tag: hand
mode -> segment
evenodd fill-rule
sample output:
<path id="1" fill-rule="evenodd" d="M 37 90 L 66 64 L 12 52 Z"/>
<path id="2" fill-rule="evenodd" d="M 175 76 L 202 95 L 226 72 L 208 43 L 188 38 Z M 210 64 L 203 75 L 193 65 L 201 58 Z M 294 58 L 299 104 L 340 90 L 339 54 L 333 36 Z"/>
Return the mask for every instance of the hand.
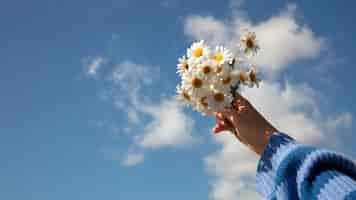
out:
<path id="1" fill-rule="evenodd" d="M 216 126 L 212 129 L 214 133 L 219 133 L 223 131 L 229 131 L 233 133 L 239 140 L 241 142 L 258 154 L 261 155 L 267 145 L 272 134 L 277 131 L 246 99 L 239 95 L 238 95 L 233 102 L 232 107 L 226 108 L 224 112 L 216 113 Z"/>

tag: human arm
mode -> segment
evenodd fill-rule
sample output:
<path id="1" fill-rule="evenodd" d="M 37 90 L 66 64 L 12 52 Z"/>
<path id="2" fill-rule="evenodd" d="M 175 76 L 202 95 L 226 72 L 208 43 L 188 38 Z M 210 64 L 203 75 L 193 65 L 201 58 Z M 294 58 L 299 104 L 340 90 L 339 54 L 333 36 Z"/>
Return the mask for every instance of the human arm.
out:
<path id="1" fill-rule="evenodd" d="M 232 108 L 228 109 L 221 113 L 216 113 L 216 124 L 213 130 L 214 133 L 218 133 L 222 131 L 229 131 L 235 135 L 237 139 L 248 147 L 253 151 L 259 155 L 262 154 L 269 141 L 269 140 L 273 133 L 277 132 L 279 131 L 259 113 L 245 98 L 238 94 L 235 100 L 233 103 Z"/>
<path id="2" fill-rule="evenodd" d="M 257 189 L 260 194 L 267 199 L 333 199 L 356 199 L 356 167 L 352 160 L 339 153 L 298 144 L 294 139 L 285 134 L 281 133 L 268 122 L 247 100 L 240 96 L 237 99 L 234 103 L 233 108 L 227 109 L 222 113 L 217 113 L 216 116 L 217 123 L 213 130 L 216 134 L 222 131 L 231 131 L 244 144 L 261 156 L 257 169 Z"/>

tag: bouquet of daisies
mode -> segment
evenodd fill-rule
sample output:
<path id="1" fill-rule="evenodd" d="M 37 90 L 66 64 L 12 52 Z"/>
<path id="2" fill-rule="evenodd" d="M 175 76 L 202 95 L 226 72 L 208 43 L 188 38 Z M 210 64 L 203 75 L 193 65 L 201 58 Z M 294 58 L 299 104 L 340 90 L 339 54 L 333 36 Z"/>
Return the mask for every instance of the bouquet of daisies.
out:
<path id="1" fill-rule="evenodd" d="M 177 99 L 185 105 L 190 105 L 196 110 L 204 115 L 211 115 L 215 112 L 221 112 L 226 107 L 230 106 L 236 94 L 237 90 L 241 86 L 245 85 L 250 87 L 259 86 L 260 79 L 255 67 L 249 63 L 251 57 L 255 55 L 259 49 L 254 32 L 245 31 L 238 44 L 238 48 L 233 52 L 222 46 L 217 46 L 213 48 L 208 45 L 203 41 L 193 43 L 187 50 L 186 55 L 181 57 L 177 66 L 177 72 L 181 78 L 181 83 L 177 87 Z"/>

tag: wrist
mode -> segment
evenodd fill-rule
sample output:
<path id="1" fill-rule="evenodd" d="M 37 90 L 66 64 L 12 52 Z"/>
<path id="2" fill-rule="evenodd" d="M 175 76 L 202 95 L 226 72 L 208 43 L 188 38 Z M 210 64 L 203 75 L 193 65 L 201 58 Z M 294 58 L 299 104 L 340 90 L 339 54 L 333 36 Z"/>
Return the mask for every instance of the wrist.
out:
<path id="1" fill-rule="evenodd" d="M 258 155 L 262 155 L 262 154 L 269 143 L 269 141 L 274 132 L 277 132 L 277 129 L 272 126 L 259 112 L 252 107 L 251 108 L 247 114 L 246 112 L 244 117 L 246 117 L 243 124 L 247 125 L 246 126 L 238 125 L 234 127 L 236 127 L 236 131 L 241 134 L 242 138 L 241 137 L 241 142 L 243 143 Z"/>
<path id="2" fill-rule="evenodd" d="M 249 137 L 240 138 L 240 141 L 257 154 L 260 155 L 263 153 L 269 143 L 271 137 L 277 130 L 272 127 L 267 127 L 265 128 L 260 130 L 256 132 L 251 132 Z"/>
<path id="3" fill-rule="evenodd" d="M 265 129 L 261 130 L 260 134 L 260 138 L 254 145 L 255 150 L 254 150 L 258 155 L 262 155 L 262 154 L 266 148 L 270 141 L 271 136 L 277 131 L 275 128 L 271 127 L 266 127 Z"/>

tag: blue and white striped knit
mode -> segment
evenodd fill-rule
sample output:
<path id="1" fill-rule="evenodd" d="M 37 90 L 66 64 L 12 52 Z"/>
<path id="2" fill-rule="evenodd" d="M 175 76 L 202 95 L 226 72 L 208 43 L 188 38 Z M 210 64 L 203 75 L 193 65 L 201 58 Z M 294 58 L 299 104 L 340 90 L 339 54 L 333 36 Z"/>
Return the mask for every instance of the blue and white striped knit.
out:
<path id="1" fill-rule="evenodd" d="M 263 153 L 258 165 L 257 172 L 257 190 L 262 196 L 269 200 L 356 200 L 356 164 L 350 159 L 341 154 L 326 150 L 319 149 L 298 144 L 290 137 L 282 133 L 277 133 L 272 136 L 268 145 Z"/>

